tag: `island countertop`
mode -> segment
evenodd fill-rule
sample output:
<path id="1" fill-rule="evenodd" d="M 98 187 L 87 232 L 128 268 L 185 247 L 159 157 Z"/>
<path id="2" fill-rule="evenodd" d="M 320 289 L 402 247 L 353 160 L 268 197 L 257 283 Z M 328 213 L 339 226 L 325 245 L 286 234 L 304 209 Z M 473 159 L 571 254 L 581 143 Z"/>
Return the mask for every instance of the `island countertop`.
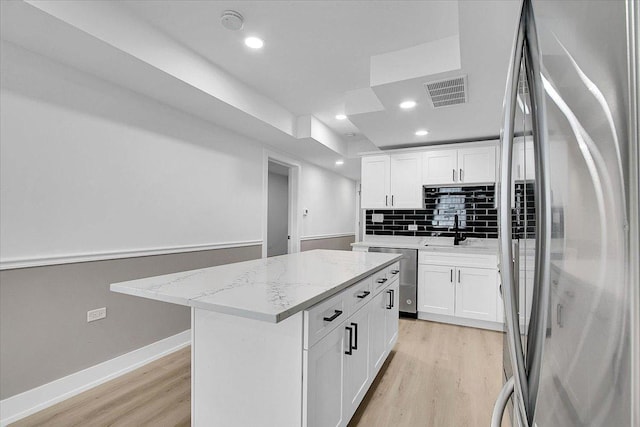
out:
<path id="1" fill-rule="evenodd" d="M 170 274 L 111 284 L 111 291 L 259 320 L 277 323 L 296 313 L 306 309 L 400 259 L 401 255 L 395 254 L 323 250 L 309 251 Z"/>

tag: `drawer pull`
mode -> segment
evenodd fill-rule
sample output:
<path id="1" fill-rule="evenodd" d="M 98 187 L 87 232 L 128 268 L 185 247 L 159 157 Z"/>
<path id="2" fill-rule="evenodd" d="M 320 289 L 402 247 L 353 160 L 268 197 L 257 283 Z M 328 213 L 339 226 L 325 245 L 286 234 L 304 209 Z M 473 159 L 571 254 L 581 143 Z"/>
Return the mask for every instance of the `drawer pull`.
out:
<path id="1" fill-rule="evenodd" d="M 367 291 L 365 291 L 361 294 L 356 296 L 358 297 L 356 298 L 362 299 L 366 298 L 371 292 Z"/>
<path id="2" fill-rule="evenodd" d="M 391 270 L 391 274 L 394 275 L 398 274 L 399 272 L 399 270 Z"/>
<path id="3" fill-rule="evenodd" d="M 377 279 L 377 283 L 381 284 L 386 282 L 389 279 L 385 278 L 379 278 L 381 279 Z"/>
<path id="4" fill-rule="evenodd" d="M 332 316 L 323 318 L 324 321 L 331 322 L 341 315 L 344 312 L 340 310 L 335 310 L 334 314 Z"/>
<path id="5" fill-rule="evenodd" d="M 353 347 L 352 346 L 353 332 L 353 328 L 352 328 L 348 326 L 344 328 L 349 332 L 349 349 L 345 351 L 345 354 L 348 355 L 352 355 L 352 351 Z"/>
<path id="6" fill-rule="evenodd" d="M 351 324 L 354 328 L 354 339 L 355 343 L 352 347 L 353 350 L 358 350 L 358 324 L 352 322 Z"/>

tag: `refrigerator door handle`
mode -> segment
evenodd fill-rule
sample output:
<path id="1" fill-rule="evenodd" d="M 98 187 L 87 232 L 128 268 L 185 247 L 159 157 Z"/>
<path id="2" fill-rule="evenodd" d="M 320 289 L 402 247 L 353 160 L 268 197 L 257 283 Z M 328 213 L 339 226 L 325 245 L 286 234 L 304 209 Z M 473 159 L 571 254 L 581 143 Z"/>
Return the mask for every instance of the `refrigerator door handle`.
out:
<path id="1" fill-rule="evenodd" d="M 536 211 L 534 285 L 532 299 L 531 312 L 527 337 L 527 348 L 526 363 L 528 374 L 527 382 L 528 390 L 527 415 L 529 419 L 529 425 L 533 423 L 540 379 L 543 345 L 546 335 L 549 296 L 551 223 L 551 197 L 549 163 L 550 156 L 548 139 L 545 132 L 547 128 L 544 104 L 544 91 L 541 75 L 541 55 L 539 49 L 536 25 L 531 2 L 527 1 L 524 5 L 527 9 L 527 18 L 525 59 L 530 96 L 534 151 L 535 173 L 534 197 L 537 202 Z"/>
<path id="2" fill-rule="evenodd" d="M 523 347 L 520 335 L 517 294 L 514 288 L 514 279 L 511 220 L 511 187 L 513 159 L 514 122 L 515 118 L 520 67 L 523 56 L 528 1 L 524 0 L 522 7 L 517 32 L 512 51 L 503 106 L 503 126 L 501 131 L 500 186 L 499 224 L 500 232 L 500 273 L 503 286 L 506 337 L 509 356 L 513 368 L 514 392 L 515 396 L 514 403 L 518 413 L 522 414 L 522 418 L 527 419 L 528 395 L 527 377 L 525 368 Z"/>
<path id="3" fill-rule="evenodd" d="M 506 382 L 500 392 L 496 400 L 493 411 L 491 421 L 491 427 L 501 427 L 503 415 L 505 410 L 507 406 L 508 401 L 511 397 L 513 393 L 514 389 L 514 378 L 510 377 Z"/>

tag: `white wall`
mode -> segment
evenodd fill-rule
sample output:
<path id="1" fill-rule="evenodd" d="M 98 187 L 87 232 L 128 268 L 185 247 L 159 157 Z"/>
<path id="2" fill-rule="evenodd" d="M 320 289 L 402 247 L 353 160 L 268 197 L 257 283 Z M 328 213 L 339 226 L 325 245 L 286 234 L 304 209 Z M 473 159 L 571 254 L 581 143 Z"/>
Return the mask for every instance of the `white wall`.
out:
<path id="1" fill-rule="evenodd" d="M 335 234 L 355 233 L 354 225 L 355 219 L 355 206 L 356 194 L 354 181 L 336 174 L 328 173 L 324 169 L 308 164 L 302 166 L 301 193 L 301 200 L 300 207 L 309 209 L 309 214 L 302 219 L 302 237 L 321 236 Z"/>
<path id="2" fill-rule="evenodd" d="M 0 251 L 2 261 L 93 253 L 261 240 L 262 172 L 263 145 L 129 91 L 26 51 L 12 44 L 2 42 L 2 77 L 0 193 Z M 302 220 L 302 236 L 353 232 L 355 194 L 353 181 L 301 161 L 301 206 L 309 208 L 310 214 Z"/>

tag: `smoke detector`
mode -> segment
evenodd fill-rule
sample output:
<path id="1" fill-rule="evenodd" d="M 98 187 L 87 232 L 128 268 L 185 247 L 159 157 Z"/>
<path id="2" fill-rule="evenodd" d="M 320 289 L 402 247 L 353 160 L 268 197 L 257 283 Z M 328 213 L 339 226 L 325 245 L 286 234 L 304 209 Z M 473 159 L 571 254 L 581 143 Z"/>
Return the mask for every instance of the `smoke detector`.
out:
<path id="1" fill-rule="evenodd" d="M 225 10 L 221 16 L 221 22 L 224 27 L 230 30 L 239 30 L 243 28 L 244 18 L 239 12 L 231 10 Z"/>
<path id="2" fill-rule="evenodd" d="M 465 103 L 467 102 L 467 76 L 465 75 L 424 83 L 428 96 L 434 108 L 440 108 L 453 105 Z"/>

